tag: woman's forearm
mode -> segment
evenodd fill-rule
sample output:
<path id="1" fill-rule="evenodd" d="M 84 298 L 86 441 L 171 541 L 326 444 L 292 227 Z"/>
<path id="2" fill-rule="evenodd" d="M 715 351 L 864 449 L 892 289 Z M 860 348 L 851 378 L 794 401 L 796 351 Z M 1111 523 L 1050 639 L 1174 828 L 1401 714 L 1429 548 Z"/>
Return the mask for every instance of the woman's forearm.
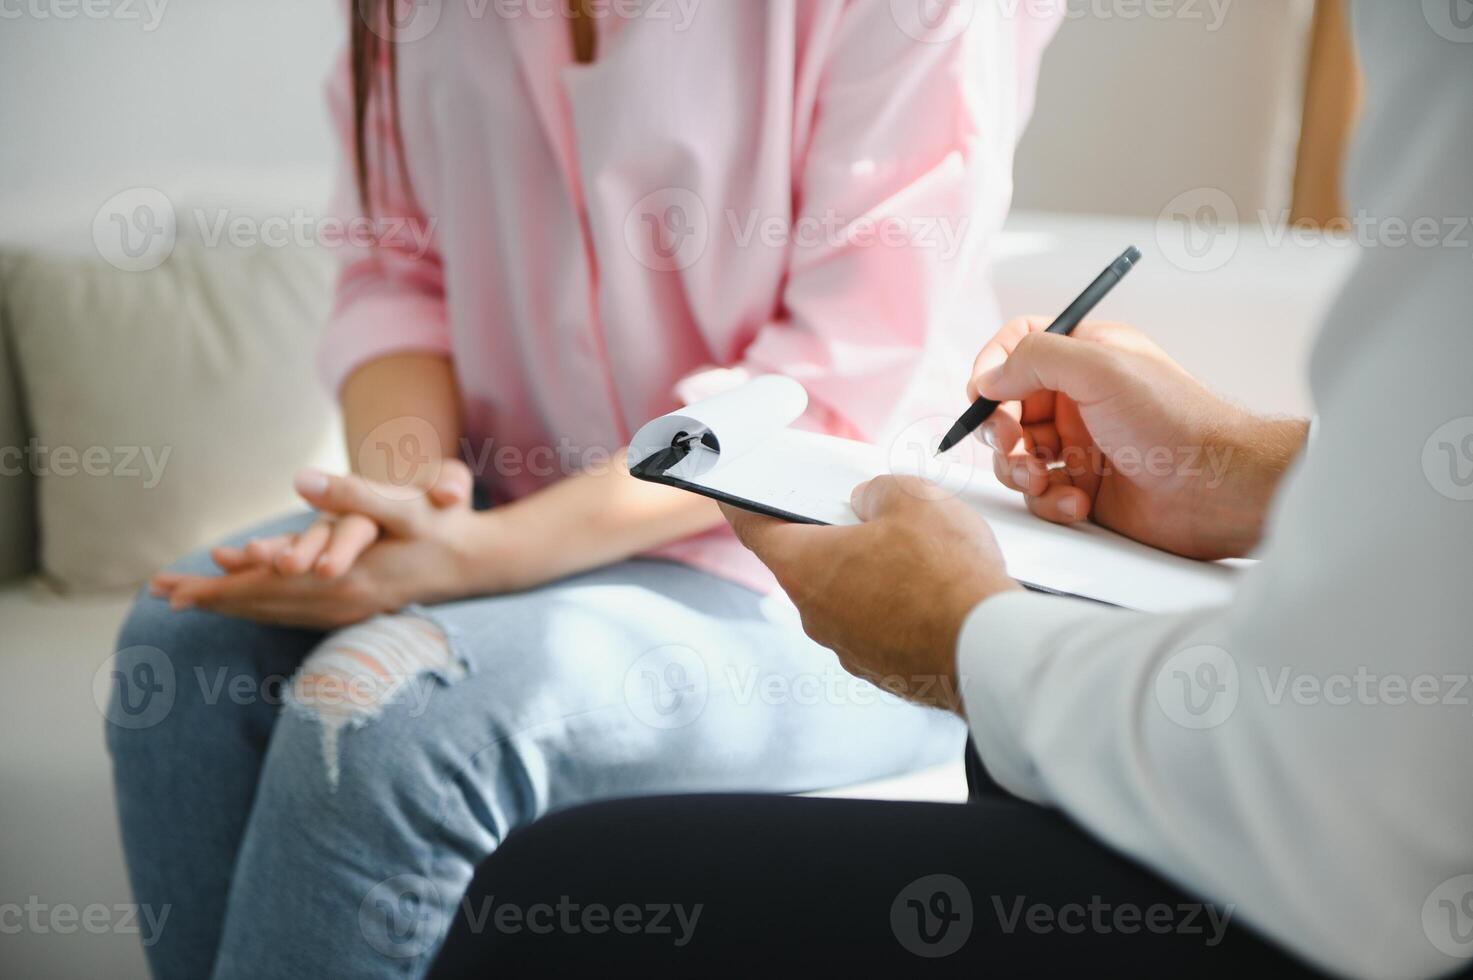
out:
<path id="1" fill-rule="evenodd" d="M 704 531 L 722 523 L 716 504 L 692 494 L 635 480 L 620 460 L 602 469 L 569 477 L 543 490 L 479 516 L 467 547 L 472 580 L 466 583 L 466 594 L 523 589 L 618 561 L 666 543 Z M 399 485 L 415 481 L 416 471 L 434 472 L 426 463 L 434 457 L 457 457 L 462 433 L 457 388 L 450 360 L 434 354 L 405 353 L 369 361 L 349 376 L 340 392 L 347 444 L 352 470 L 368 478 Z"/>
<path id="2" fill-rule="evenodd" d="M 714 502 L 690 493 L 637 480 L 628 473 L 620 453 L 618 461 L 602 470 L 574 475 L 536 493 L 481 515 L 479 540 L 473 543 L 474 591 L 497 592 L 529 588 L 576 573 L 617 562 L 653 548 L 714 528 L 723 521 Z"/>
<path id="3" fill-rule="evenodd" d="M 433 459 L 458 456 L 462 431 L 457 387 L 449 358 L 437 354 L 402 353 L 369 361 L 353 372 L 343 384 L 340 395 L 349 462 L 354 472 L 369 478 L 397 485 L 418 482 L 437 468 L 428 465 Z"/>

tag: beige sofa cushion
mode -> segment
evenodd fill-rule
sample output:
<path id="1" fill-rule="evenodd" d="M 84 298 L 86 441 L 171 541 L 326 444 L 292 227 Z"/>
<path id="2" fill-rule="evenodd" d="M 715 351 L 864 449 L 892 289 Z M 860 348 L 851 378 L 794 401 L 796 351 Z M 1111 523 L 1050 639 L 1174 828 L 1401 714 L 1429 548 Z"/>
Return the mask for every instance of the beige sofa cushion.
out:
<path id="1" fill-rule="evenodd" d="M 313 347 L 330 299 L 332 262 L 320 249 L 180 245 L 164 264 L 145 272 L 122 271 L 97 258 L 11 256 L 3 303 L 35 448 L 30 463 L 37 480 L 41 567 L 62 590 L 79 591 L 132 587 L 172 560 L 216 538 L 296 505 L 290 477 L 305 464 L 340 466 L 335 413 L 312 373 Z"/>
<path id="2" fill-rule="evenodd" d="M 27 435 L 18 376 L 14 369 L 10 348 L 10 332 L 4 312 L 5 280 L 10 257 L 0 253 L 0 581 L 30 572 L 35 566 L 36 554 L 34 515 L 34 478 L 24 456 Z"/>

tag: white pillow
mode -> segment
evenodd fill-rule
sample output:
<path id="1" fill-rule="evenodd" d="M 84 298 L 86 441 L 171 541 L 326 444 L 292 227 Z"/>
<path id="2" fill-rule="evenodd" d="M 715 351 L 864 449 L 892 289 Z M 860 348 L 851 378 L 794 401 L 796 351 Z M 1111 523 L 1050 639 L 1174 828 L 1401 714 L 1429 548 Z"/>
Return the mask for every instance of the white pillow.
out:
<path id="1" fill-rule="evenodd" d="M 205 246 L 181 242 L 167 262 L 147 272 L 124 272 L 100 260 L 32 254 L 12 257 L 3 298 L 33 442 L 28 465 L 37 476 L 41 570 L 64 592 L 134 587 L 169 562 L 240 528 L 300 505 L 290 487 L 295 469 L 310 464 L 341 468 L 340 436 L 334 409 L 313 375 L 313 347 L 330 302 L 333 262 L 318 248 Z"/>

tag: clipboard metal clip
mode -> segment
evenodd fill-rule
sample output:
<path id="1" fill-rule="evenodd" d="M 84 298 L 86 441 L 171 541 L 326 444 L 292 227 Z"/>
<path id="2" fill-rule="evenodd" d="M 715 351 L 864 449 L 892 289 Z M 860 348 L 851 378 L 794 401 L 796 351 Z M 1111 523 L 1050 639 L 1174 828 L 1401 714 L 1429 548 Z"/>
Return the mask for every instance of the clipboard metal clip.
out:
<path id="1" fill-rule="evenodd" d="M 662 476 L 689 455 L 698 442 L 713 450 L 718 450 L 719 445 L 710 429 L 694 433 L 680 431 L 672 438 L 670 446 L 651 455 L 638 464 L 634 469 L 634 474 L 638 476 Z"/>

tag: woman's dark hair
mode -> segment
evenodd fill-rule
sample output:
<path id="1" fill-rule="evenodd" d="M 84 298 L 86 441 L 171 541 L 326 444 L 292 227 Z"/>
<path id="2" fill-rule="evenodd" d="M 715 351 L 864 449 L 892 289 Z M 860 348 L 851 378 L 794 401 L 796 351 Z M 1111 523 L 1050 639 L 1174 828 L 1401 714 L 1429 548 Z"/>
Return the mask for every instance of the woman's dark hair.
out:
<path id="1" fill-rule="evenodd" d="M 349 6 L 351 75 L 353 100 L 354 160 L 360 203 L 365 214 L 373 214 L 375 198 L 371 181 L 375 169 L 379 175 L 383 172 L 381 155 L 376 169 L 370 167 L 367 152 L 367 121 L 369 113 L 378 109 L 373 103 L 375 99 L 385 100 L 383 108 L 387 122 L 387 136 L 395 157 L 400 179 L 408 183 L 408 174 L 399 124 L 397 89 L 397 46 L 391 41 L 392 17 L 388 6 L 393 0 L 346 0 Z M 380 156 L 386 148 L 381 145 L 377 149 Z"/>

